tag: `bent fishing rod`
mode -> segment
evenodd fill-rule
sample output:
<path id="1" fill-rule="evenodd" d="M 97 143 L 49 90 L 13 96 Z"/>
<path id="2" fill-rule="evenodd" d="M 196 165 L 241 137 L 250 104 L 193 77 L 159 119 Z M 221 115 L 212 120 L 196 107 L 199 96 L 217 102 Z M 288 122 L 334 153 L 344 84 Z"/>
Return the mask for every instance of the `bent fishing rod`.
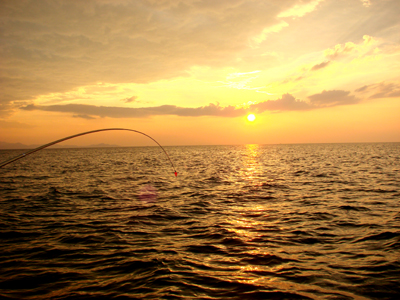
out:
<path id="1" fill-rule="evenodd" d="M 143 135 L 149 138 L 155 142 L 163 151 L 169 160 L 174 171 L 175 176 L 177 177 L 177 172 L 175 167 L 167 152 L 165 150 L 155 139 L 148 135 L 142 132 L 135 130 L 131 129 L 119 128 L 105 128 L 107 129 L 102 129 L 94 130 L 77 134 L 60 139 L 49 143 L 28 151 L 20 155 L 10 159 L 1 163 L 0 164 L 0 168 L 1 168 L 11 163 L 27 156 L 48 147 L 61 142 L 77 137 L 93 133 L 105 131 L 114 131 L 118 130 L 135 132 Z"/>

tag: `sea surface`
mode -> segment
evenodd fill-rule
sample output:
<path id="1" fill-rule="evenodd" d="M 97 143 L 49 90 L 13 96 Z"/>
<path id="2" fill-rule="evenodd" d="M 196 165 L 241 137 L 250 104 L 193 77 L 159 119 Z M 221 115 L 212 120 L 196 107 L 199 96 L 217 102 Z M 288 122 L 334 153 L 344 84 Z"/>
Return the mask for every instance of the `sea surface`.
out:
<path id="1" fill-rule="evenodd" d="M 400 143 L 355 144 L 317 144 L 165 147 L 178 172 L 177 178 L 168 159 L 159 147 L 80 149 L 45 149 L 0 169 L 0 299 L 311 299 L 400 299 Z M 1 150 L 0 162 L 20 154 L 24 150 Z"/>

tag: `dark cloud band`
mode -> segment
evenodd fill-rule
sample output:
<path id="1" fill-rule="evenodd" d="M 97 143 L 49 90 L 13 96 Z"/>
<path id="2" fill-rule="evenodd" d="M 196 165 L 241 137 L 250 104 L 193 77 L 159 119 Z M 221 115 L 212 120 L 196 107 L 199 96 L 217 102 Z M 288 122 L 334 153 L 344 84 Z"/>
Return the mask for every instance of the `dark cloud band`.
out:
<path id="1" fill-rule="evenodd" d="M 319 94 L 315 94 L 308 97 L 309 101 L 307 102 L 296 99 L 290 94 L 284 94 L 280 99 L 274 100 L 269 100 L 253 104 L 246 108 L 237 108 L 233 106 L 222 106 L 210 103 L 210 105 L 193 108 L 181 107 L 173 105 L 166 105 L 151 107 L 132 108 L 126 107 L 116 107 L 100 106 L 80 104 L 52 105 L 47 106 L 35 105 L 28 105 L 20 108 L 27 111 L 39 110 L 43 111 L 71 113 L 76 117 L 91 119 L 95 117 L 126 118 L 142 118 L 163 115 L 171 115 L 187 117 L 211 116 L 228 117 L 237 117 L 242 116 L 251 111 L 261 113 L 267 111 L 281 112 L 284 111 L 303 111 L 340 105 L 354 104 L 359 101 L 356 97 L 351 95 L 349 91 L 333 90 L 331 91 L 324 91 Z"/>

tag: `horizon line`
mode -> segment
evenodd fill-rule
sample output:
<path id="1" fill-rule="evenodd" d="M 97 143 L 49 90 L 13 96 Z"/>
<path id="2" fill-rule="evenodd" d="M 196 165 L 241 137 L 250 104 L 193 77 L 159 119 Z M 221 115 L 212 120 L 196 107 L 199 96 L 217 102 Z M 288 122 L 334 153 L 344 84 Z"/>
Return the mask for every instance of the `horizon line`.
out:
<path id="1" fill-rule="evenodd" d="M 262 146 L 267 145 L 298 145 L 321 144 L 381 144 L 396 143 L 400 143 L 400 141 L 393 141 L 377 142 L 366 141 L 362 142 L 308 142 L 286 143 L 253 143 L 231 144 L 192 144 L 170 145 L 163 145 L 163 147 L 186 147 L 209 146 L 235 146 L 254 145 L 258 145 Z M 148 147 L 159 147 L 155 145 L 138 145 L 126 146 L 118 145 L 103 143 L 98 144 L 84 145 L 54 145 L 47 148 L 50 149 L 71 149 L 90 148 L 94 149 L 99 148 L 125 148 Z M 39 144 L 27 145 L 19 142 L 13 143 L 4 142 L 0 141 L 0 150 L 20 150 L 33 149 L 41 145 Z M 7 148 L 7 144 L 9 145 Z"/>

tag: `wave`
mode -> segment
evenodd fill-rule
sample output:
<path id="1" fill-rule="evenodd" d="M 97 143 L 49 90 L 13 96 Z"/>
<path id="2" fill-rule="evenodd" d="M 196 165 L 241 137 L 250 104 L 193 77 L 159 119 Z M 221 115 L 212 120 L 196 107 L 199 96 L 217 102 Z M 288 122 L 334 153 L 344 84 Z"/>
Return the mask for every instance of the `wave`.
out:
<path id="1" fill-rule="evenodd" d="M 157 157 L 158 153 L 145 148 L 81 149 L 71 152 L 45 151 L 34 164 L 28 160 L 0 172 L 0 240 L 0 298 L 19 299 L 228 299 L 398 299 L 400 294 L 398 290 L 400 263 L 398 252 L 400 244 L 398 197 L 400 177 L 394 167 L 400 147 L 368 144 L 358 145 L 290 145 L 260 146 L 254 151 L 241 146 L 208 147 L 170 147 L 171 158 L 176 160 L 178 178 L 173 177 L 169 166 Z"/>

